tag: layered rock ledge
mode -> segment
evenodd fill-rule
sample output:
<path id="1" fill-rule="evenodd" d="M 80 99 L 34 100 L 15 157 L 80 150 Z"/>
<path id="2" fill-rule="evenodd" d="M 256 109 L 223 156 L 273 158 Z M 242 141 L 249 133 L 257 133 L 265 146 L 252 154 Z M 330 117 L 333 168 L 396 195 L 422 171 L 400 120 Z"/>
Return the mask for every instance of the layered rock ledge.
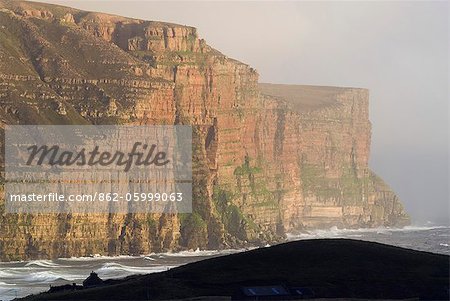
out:
<path id="1" fill-rule="evenodd" d="M 188 124 L 193 126 L 194 147 L 193 198 L 194 213 L 189 215 L 149 214 L 90 214 L 29 215 L 5 214 L 3 200 L 0 207 L 0 259 L 11 260 L 72 256 L 138 254 L 188 248 L 222 248 L 279 241 L 290 231 L 330 226 L 353 227 L 403 226 L 409 219 L 396 195 L 368 166 L 371 127 L 368 117 L 369 93 L 367 89 L 259 84 L 256 70 L 217 51 L 200 39 L 195 28 L 168 23 L 137 20 L 40 3 L 0 0 L 0 125 L 15 124 Z"/>

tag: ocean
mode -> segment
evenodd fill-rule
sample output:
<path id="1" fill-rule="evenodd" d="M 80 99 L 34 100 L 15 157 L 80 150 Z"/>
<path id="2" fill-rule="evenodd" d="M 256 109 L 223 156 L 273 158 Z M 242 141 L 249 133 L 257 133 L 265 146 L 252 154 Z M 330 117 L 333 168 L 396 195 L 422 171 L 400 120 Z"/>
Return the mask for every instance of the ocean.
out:
<path id="1" fill-rule="evenodd" d="M 40 260 L 0 263 L 0 300 L 4 301 L 48 290 L 50 285 L 58 285 L 76 282 L 80 284 L 88 276 L 91 271 L 95 271 L 103 279 L 120 278 L 134 274 L 144 274 L 164 271 L 181 265 L 213 257 L 244 251 L 245 249 L 238 250 L 208 251 L 200 250 L 175 253 L 157 253 L 139 256 L 128 256 L 106 257 L 98 256 L 82 258 L 64 258 L 53 260 Z M 372 241 L 413 249 L 430 252 L 450 255 L 450 226 L 409 226 L 402 229 L 381 228 L 352 230 L 348 229 L 338 229 L 334 227 L 328 230 L 318 230 L 302 233 L 290 233 L 287 238 L 288 241 L 304 239 L 335 238 L 347 238 Z"/>

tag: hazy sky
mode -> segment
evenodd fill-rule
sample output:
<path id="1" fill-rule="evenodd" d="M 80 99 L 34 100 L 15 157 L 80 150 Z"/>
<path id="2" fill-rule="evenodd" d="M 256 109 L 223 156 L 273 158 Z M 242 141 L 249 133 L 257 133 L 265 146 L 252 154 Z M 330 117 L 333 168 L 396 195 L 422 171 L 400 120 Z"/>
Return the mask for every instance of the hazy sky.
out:
<path id="1" fill-rule="evenodd" d="M 304 2 L 264 1 L 198 2 L 114 1 L 59 1 L 46 1 L 89 10 L 100 11 L 143 19 L 167 21 L 197 27 L 201 36 L 212 46 L 229 56 L 250 64 L 258 70 L 261 82 L 363 87 L 370 89 L 370 118 L 373 124 L 371 167 L 389 183 L 401 198 L 416 222 L 433 221 L 441 222 L 448 220 L 449 212 L 448 174 L 449 120 L 449 5 L 447 1 L 401 2 Z"/>

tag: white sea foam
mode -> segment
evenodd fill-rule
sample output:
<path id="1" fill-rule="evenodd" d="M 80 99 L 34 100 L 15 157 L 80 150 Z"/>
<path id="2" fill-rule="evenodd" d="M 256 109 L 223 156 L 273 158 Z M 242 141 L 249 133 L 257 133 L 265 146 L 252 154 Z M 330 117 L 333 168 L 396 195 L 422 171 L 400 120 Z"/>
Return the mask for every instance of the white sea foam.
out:
<path id="1" fill-rule="evenodd" d="M 449 227 L 445 226 L 406 226 L 402 228 L 394 228 L 384 227 L 370 228 L 348 229 L 341 229 L 335 226 L 329 229 L 325 229 L 313 230 L 295 233 L 287 233 L 287 240 L 309 239 L 320 238 L 329 238 L 354 237 L 362 237 L 367 233 L 387 235 L 391 235 L 393 231 L 394 232 L 404 232 L 425 231 L 439 229 L 445 229 Z"/>
<path id="2" fill-rule="evenodd" d="M 152 256 L 160 258 L 169 257 L 205 257 L 223 255 L 231 254 L 245 251 L 249 250 L 254 249 L 253 247 L 251 248 L 234 249 L 214 250 L 202 250 L 198 249 L 194 250 L 188 250 L 176 252 L 154 253 L 149 254 L 144 257 L 151 257 Z"/>
<path id="3" fill-rule="evenodd" d="M 129 272 L 136 272 L 138 271 L 151 272 L 155 270 L 159 270 L 160 267 L 164 270 L 168 268 L 171 268 L 175 266 L 171 265 L 163 266 L 146 266 L 142 267 L 138 266 L 131 266 L 125 265 L 118 263 L 112 262 L 108 262 L 110 263 L 106 263 L 98 270 L 121 270 Z"/>
<path id="4" fill-rule="evenodd" d="M 33 266 L 45 268 L 55 268 L 66 267 L 49 260 L 32 260 L 34 261 L 30 261 L 25 264 L 26 267 L 31 267 Z"/>
<path id="5" fill-rule="evenodd" d="M 0 270 L 0 279 L 12 281 L 16 283 L 19 282 L 27 282 L 35 284 L 38 283 L 43 283 L 52 282 L 58 280 L 68 280 L 83 279 L 86 277 L 85 273 L 80 274 L 66 269 L 61 269 L 57 268 L 49 267 L 44 270 L 42 268 L 38 269 L 26 267 L 18 267 L 16 268 L 12 268 L 4 269 Z M 0 286 L 3 286 L 3 284 L 0 280 Z"/>
<path id="6" fill-rule="evenodd" d="M 235 249 L 213 250 L 202 250 L 198 249 L 194 250 L 187 250 L 176 252 L 172 252 L 152 253 L 144 255 L 136 256 L 126 255 L 110 256 L 98 255 L 83 257 L 58 258 L 59 261 L 92 261 L 107 260 L 109 261 L 125 259 L 130 259 L 143 258 L 147 260 L 156 260 L 152 257 L 162 258 L 167 257 L 199 257 L 219 255 L 225 255 L 250 250 L 255 248 L 253 246 L 248 248 Z"/>
<path id="7" fill-rule="evenodd" d="M 25 270 L 25 272 L 23 268 L 7 268 L 9 269 L 4 269 L 0 270 L 0 279 L 11 279 L 18 278 L 27 273 L 29 269 Z"/>
<path id="8" fill-rule="evenodd" d="M 445 229 L 450 227 L 448 226 L 441 226 L 437 225 L 433 226 L 416 226 L 413 225 L 409 226 L 404 226 L 406 227 L 395 229 L 397 228 L 393 228 L 392 231 L 422 231 L 440 229 Z"/>
<path id="9" fill-rule="evenodd" d="M 33 272 L 23 277 L 23 280 L 28 282 L 35 283 L 51 283 L 58 280 L 63 280 L 70 281 L 82 278 L 81 275 L 71 274 L 67 273 L 63 273 L 55 271 L 41 271 L 37 272 Z"/>
<path id="10" fill-rule="evenodd" d="M 92 256 L 78 257 L 58 258 L 59 261 L 89 261 L 108 260 L 112 260 L 129 259 L 133 259 L 143 257 L 141 256 L 122 255 L 114 256 L 109 256 L 96 254 Z"/>
<path id="11" fill-rule="evenodd" d="M 165 271 L 177 266 L 175 265 L 165 265 L 153 266 L 149 267 L 147 266 L 143 267 L 129 266 L 117 263 L 111 262 L 105 264 L 100 268 L 96 270 L 99 276 L 105 278 L 117 278 L 127 276 L 133 274 L 144 274 L 160 272 Z"/>

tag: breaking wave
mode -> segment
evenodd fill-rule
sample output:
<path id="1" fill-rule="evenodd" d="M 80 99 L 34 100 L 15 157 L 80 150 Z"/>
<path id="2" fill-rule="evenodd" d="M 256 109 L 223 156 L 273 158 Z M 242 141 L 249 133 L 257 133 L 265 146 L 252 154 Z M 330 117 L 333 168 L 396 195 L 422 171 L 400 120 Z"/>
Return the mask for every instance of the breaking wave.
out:
<path id="1" fill-rule="evenodd" d="M 107 256 L 96 254 L 95 255 L 82 257 L 74 257 L 62 258 L 58 258 L 59 261 L 88 261 L 107 260 L 113 260 L 130 259 L 137 258 L 141 256 L 122 255 L 114 256 Z"/>
<path id="2" fill-rule="evenodd" d="M 132 266 L 124 265 L 119 263 L 109 262 L 110 263 L 105 263 L 102 267 L 96 270 L 100 277 L 113 278 L 120 277 L 124 277 L 128 275 L 135 274 L 145 274 L 165 271 L 171 268 L 176 267 L 176 265 L 157 265 L 149 267 L 136 266 Z"/>
<path id="3" fill-rule="evenodd" d="M 61 265 L 54 262 L 55 261 L 47 260 L 32 260 L 34 261 L 30 261 L 25 264 L 26 267 L 31 267 L 33 266 L 45 268 L 56 268 L 65 267 Z"/>
<path id="4" fill-rule="evenodd" d="M 292 232 L 287 234 L 287 239 L 290 240 L 306 239 L 323 238 L 343 238 L 360 237 L 364 237 L 368 234 L 379 234 L 390 235 L 394 232 L 407 232 L 426 231 L 440 229 L 447 229 L 450 227 L 444 226 L 406 226 L 402 228 L 394 228 L 384 227 L 370 228 L 348 229 L 343 228 L 343 229 L 333 226 L 332 228 L 297 232 Z"/>
<path id="5" fill-rule="evenodd" d="M 205 257 L 223 255 L 232 254 L 252 249 L 254 248 L 244 248 L 240 249 L 236 249 L 214 250 L 200 250 L 200 249 L 184 251 L 177 252 L 155 253 L 150 254 L 145 257 L 149 257 L 152 256 L 161 257 Z"/>

